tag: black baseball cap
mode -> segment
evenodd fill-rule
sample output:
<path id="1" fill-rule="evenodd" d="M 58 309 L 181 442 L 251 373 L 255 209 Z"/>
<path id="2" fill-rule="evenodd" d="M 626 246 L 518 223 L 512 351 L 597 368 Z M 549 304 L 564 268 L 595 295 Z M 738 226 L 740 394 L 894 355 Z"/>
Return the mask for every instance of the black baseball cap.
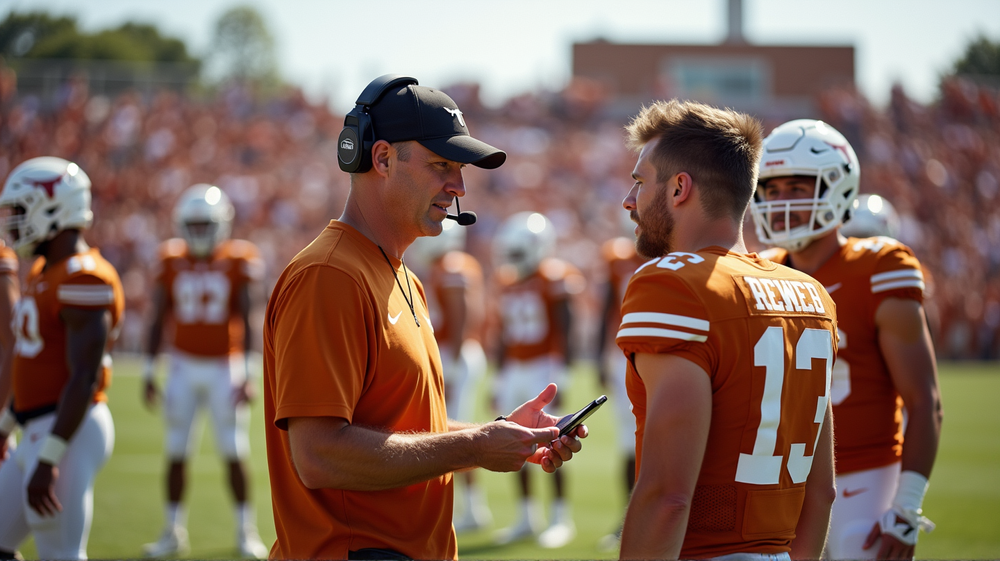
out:
<path id="1" fill-rule="evenodd" d="M 374 131 L 374 139 L 394 142 L 414 140 L 441 157 L 487 169 L 497 168 L 505 162 L 506 156 L 505 152 L 470 136 L 462 113 L 455 102 L 446 93 L 430 88 L 411 84 L 386 93 L 369 111 Z"/>

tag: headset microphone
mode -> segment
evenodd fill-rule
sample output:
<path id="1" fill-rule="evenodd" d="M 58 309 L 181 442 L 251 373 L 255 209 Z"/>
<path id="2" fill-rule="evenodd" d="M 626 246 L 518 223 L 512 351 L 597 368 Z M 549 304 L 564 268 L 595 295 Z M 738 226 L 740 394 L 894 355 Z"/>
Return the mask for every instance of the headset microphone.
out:
<path id="1" fill-rule="evenodd" d="M 477 220 L 477 215 L 473 212 L 462 212 L 460 208 L 458 197 L 456 197 L 455 200 L 456 208 L 458 212 L 456 215 L 446 215 L 446 218 L 456 221 L 460 226 L 468 226 L 474 224 Z"/>

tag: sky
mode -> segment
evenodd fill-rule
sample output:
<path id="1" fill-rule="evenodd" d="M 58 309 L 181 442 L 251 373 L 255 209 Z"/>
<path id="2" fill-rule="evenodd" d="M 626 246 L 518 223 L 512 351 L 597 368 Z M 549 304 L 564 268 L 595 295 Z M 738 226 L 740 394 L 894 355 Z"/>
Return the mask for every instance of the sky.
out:
<path id="1" fill-rule="evenodd" d="M 623 43 L 715 44 L 727 35 L 725 0 L 169 0 L 0 0 L 0 19 L 12 11 L 44 10 L 57 14 L 75 15 L 88 32 L 114 26 L 128 20 L 155 24 L 167 34 L 183 39 L 195 55 L 206 56 L 209 52 L 214 23 L 225 10 L 239 4 L 251 5 L 262 13 L 275 39 L 280 70 L 285 80 L 300 85 L 312 99 L 326 98 L 334 108 L 347 112 L 364 86 L 373 78 L 389 72 L 416 76 L 424 86 L 444 87 L 459 81 L 479 81 L 485 102 L 494 106 L 515 94 L 542 89 L 561 89 L 571 74 L 571 44 L 600 38 Z M 761 45 L 855 45 L 856 85 L 874 104 L 886 103 L 892 83 L 900 82 L 910 96 L 925 103 L 934 99 L 939 78 L 963 52 L 970 40 L 981 34 L 1000 42 L 1000 0 L 743 0 L 744 34 L 750 43 Z"/>

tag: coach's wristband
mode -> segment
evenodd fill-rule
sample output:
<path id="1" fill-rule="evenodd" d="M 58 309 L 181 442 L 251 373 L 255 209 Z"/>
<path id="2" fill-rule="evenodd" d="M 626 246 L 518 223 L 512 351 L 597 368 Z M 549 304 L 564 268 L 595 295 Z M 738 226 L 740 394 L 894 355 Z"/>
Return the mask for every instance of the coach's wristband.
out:
<path id="1" fill-rule="evenodd" d="M 906 470 L 901 473 L 896 493 L 892 504 L 901 508 L 915 511 L 919 513 L 921 510 L 923 500 L 928 487 L 928 479 L 918 472 Z"/>
<path id="2" fill-rule="evenodd" d="M 155 368 L 155 356 L 151 355 L 147 355 L 145 359 L 143 371 L 143 378 L 144 382 L 148 382 L 153 380 L 154 376 Z"/>
<path id="3" fill-rule="evenodd" d="M 68 446 L 67 442 L 63 439 L 53 434 L 49 434 L 44 442 L 38 455 L 39 462 L 46 462 L 53 466 L 57 466 L 65 454 Z"/>
<path id="4" fill-rule="evenodd" d="M 8 435 L 13 431 L 17 424 L 16 418 L 9 408 L 4 408 L 0 416 L 0 434 Z"/>

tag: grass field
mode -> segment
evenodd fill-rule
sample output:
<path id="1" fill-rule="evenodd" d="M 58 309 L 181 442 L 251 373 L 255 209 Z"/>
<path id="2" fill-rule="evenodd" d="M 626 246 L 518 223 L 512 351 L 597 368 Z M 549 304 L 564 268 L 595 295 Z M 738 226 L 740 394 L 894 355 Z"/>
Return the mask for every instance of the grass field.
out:
<path id="1" fill-rule="evenodd" d="M 944 364 L 940 366 L 945 418 L 941 447 L 925 505 L 925 513 L 938 524 L 937 531 L 921 537 L 916 554 L 923 559 L 1000 559 L 1000 534 L 994 525 L 1000 506 L 1000 406 L 993 402 L 1000 393 L 1000 364 Z M 109 396 L 117 431 L 115 453 L 96 482 L 94 523 L 88 550 L 91 558 L 132 558 L 140 556 L 142 544 L 156 539 L 161 527 L 163 486 L 162 419 L 140 406 L 139 363 L 123 357 L 116 361 L 116 377 Z M 592 416 L 585 450 L 566 470 L 578 536 L 572 543 L 559 550 L 546 550 L 528 542 L 499 547 L 492 544 L 492 530 L 459 536 L 459 554 L 466 559 L 613 559 L 618 553 L 598 550 L 598 539 L 617 527 L 625 504 L 620 457 L 614 441 L 613 415 L 607 409 Z M 198 456 L 192 461 L 188 492 L 191 558 L 229 558 L 236 555 L 233 513 L 222 465 L 214 451 L 211 433 L 206 430 Z M 253 489 L 261 536 L 268 545 L 274 537 L 262 428 L 262 408 L 259 401 L 255 403 L 252 430 Z M 516 502 L 515 475 L 484 472 L 480 477 L 487 490 L 497 529 L 513 522 Z M 591 369 L 580 366 L 567 393 L 568 404 L 584 403 L 600 393 Z M 547 498 L 553 489 L 540 470 L 534 472 L 535 492 Z M 26 559 L 36 556 L 30 541 L 21 549 Z"/>

